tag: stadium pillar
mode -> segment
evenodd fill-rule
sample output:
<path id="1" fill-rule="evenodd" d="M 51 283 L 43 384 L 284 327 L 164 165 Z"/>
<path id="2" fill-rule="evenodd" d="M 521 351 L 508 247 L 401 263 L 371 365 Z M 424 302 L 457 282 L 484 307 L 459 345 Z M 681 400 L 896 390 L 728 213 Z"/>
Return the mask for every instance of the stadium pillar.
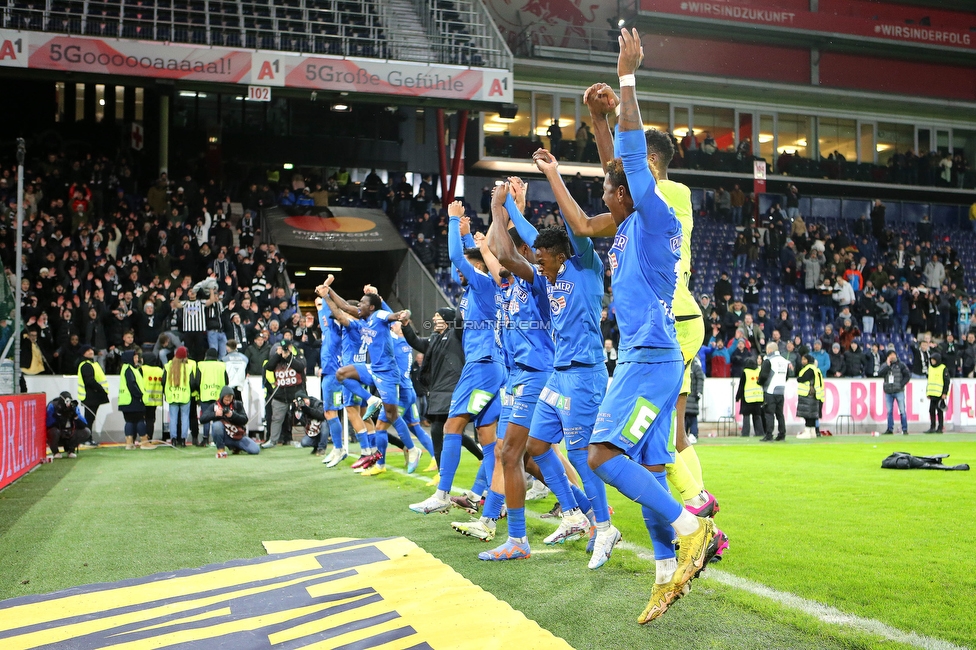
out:
<path id="1" fill-rule="evenodd" d="M 445 132 L 444 113 L 443 109 L 439 108 L 436 111 L 437 147 L 438 151 L 441 191 L 441 197 L 442 205 L 446 205 L 449 201 L 448 196 L 447 162 L 446 153 Z"/>
<path id="2" fill-rule="evenodd" d="M 166 93 L 160 93 L 159 118 L 159 174 L 168 173 L 168 150 L 169 128 L 169 116 L 170 98 Z"/>
<path id="3" fill-rule="evenodd" d="M 451 201 L 453 201 L 457 184 L 457 178 L 460 173 L 461 162 L 462 160 L 468 120 L 468 110 L 461 110 L 457 113 L 458 129 L 451 175 L 449 196 Z"/>

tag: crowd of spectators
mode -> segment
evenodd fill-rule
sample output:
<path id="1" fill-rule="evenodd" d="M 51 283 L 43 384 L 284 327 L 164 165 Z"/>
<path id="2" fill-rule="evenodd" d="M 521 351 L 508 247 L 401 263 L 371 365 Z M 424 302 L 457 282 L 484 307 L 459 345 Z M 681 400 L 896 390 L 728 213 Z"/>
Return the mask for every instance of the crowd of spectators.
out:
<path id="1" fill-rule="evenodd" d="M 274 245 L 261 239 L 260 209 L 294 200 L 295 186 L 281 187 L 274 181 L 246 186 L 239 196 L 239 213 L 233 215 L 231 198 L 216 179 L 201 179 L 189 174 L 175 180 L 164 174 L 143 192 L 137 185 L 127 160 L 87 155 L 75 159 L 55 152 L 27 163 L 25 177 L 24 271 L 22 313 L 25 327 L 20 363 L 25 374 L 74 374 L 87 346 L 108 373 L 118 372 L 122 352 L 141 348 L 165 363 L 181 344 L 199 361 L 211 347 L 222 357 L 229 339 L 249 358 L 249 374 L 262 374 L 262 365 L 277 342 L 292 340 L 307 358 L 318 361 L 321 335 L 315 314 L 299 312 L 296 290 L 286 271 L 286 261 Z M 5 166 L 0 173 L 0 259 L 11 283 L 15 262 L 16 167 Z M 298 189 L 300 196 L 327 202 L 318 192 L 323 185 L 311 183 L 311 189 Z"/>
<path id="2" fill-rule="evenodd" d="M 886 226 L 884 204 L 877 200 L 870 211 L 854 223 L 849 236 L 843 229 L 829 230 L 826 226 L 806 223 L 793 201 L 786 210 L 776 203 L 754 223 L 747 223 L 737 235 L 733 253 L 742 277 L 735 288 L 728 273 L 723 271 L 709 293 L 699 295 L 707 330 L 704 350 L 709 376 L 739 376 L 748 358 L 755 360 L 768 341 L 777 342 L 781 355 L 789 361 L 792 373 L 798 372 L 797 357 L 810 351 L 825 377 L 877 377 L 887 351 L 873 342 L 875 333 L 910 332 L 910 344 L 919 376 L 926 375 L 928 364 L 921 351 L 938 351 L 952 376 L 972 376 L 976 363 L 976 313 L 966 289 L 965 271 L 957 252 L 945 240 L 934 239 L 932 223 L 927 216 L 915 225 L 915 232 L 895 231 Z M 803 340 L 787 308 L 770 315 L 760 304 L 765 275 L 779 285 L 790 285 L 809 296 L 820 333 L 814 340 Z M 717 206 L 712 218 L 730 219 Z M 862 335 L 869 335 L 870 345 L 862 345 Z"/>

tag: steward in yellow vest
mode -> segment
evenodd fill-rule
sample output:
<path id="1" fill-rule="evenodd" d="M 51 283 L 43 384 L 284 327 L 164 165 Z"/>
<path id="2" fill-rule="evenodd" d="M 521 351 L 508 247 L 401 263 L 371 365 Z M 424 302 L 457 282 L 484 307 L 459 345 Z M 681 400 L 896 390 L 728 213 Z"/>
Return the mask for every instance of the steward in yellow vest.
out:
<path id="1" fill-rule="evenodd" d="M 195 362 L 188 358 L 188 352 L 185 346 L 180 346 L 176 351 L 174 357 L 166 364 L 163 378 L 164 394 L 166 401 L 169 405 L 169 417 L 171 438 L 174 446 L 185 447 L 185 442 L 189 435 L 191 391 L 191 383 L 195 383 L 196 366 Z"/>
<path id="2" fill-rule="evenodd" d="M 745 361 L 743 371 L 739 379 L 739 383 L 735 399 L 740 402 L 740 413 L 742 417 L 741 437 L 750 437 L 752 427 L 756 430 L 753 435 L 765 437 L 765 426 L 763 414 L 763 406 L 764 392 L 762 386 L 758 383 L 759 370 L 755 359 L 750 357 Z"/>
<path id="3" fill-rule="evenodd" d="M 155 430 L 157 408 L 163 405 L 164 390 L 163 385 L 164 370 L 159 365 L 158 357 L 153 352 L 146 352 L 144 359 L 144 364 L 140 369 L 144 380 L 145 390 L 143 401 L 145 408 L 145 416 L 147 443 L 141 446 L 145 449 L 152 449 L 152 442 Z"/>
<path id="4" fill-rule="evenodd" d="M 806 354 L 801 356 L 801 369 L 797 376 L 797 393 L 798 397 L 796 413 L 797 417 L 803 418 L 805 425 L 803 432 L 797 435 L 797 439 L 813 439 L 817 437 L 817 421 L 821 418 L 825 391 L 822 374 L 811 355 Z"/>
<path id="5" fill-rule="evenodd" d="M 100 365 L 94 361 L 94 349 L 90 346 L 83 346 L 81 350 L 83 358 L 78 367 L 77 373 L 78 393 L 78 399 L 82 404 L 85 418 L 90 424 L 92 438 L 87 442 L 96 447 L 94 440 L 97 413 L 100 406 L 109 403 L 108 390 L 108 381 Z"/>
<path id="6" fill-rule="evenodd" d="M 206 351 L 205 360 L 197 364 L 197 379 L 196 383 L 199 387 L 199 399 L 202 412 L 217 400 L 223 387 L 227 385 L 228 381 L 225 364 L 217 359 L 218 355 L 216 349 L 210 348 Z M 203 422 L 203 435 L 202 446 L 208 446 L 211 432 L 211 421 Z"/>
<path id="7" fill-rule="evenodd" d="M 118 404 L 125 421 L 124 430 L 127 450 L 135 449 L 134 442 L 137 435 L 140 439 L 140 444 L 149 443 L 146 434 L 144 397 L 146 393 L 145 381 L 141 372 L 142 358 L 142 351 L 127 351 L 122 354 L 122 364 L 119 379 Z"/>
<path id="8" fill-rule="evenodd" d="M 930 366 L 928 370 L 928 377 L 926 393 L 930 401 L 929 413 L 930 417 L 930 429 L 925 433 L 943 433 L 944 421 L 944 413 L 946 406 L 946 399 L 950 386 L 950 375 L 947 367 L 943 364 L 939 353 L 932 353 L 930 357 Z"/>

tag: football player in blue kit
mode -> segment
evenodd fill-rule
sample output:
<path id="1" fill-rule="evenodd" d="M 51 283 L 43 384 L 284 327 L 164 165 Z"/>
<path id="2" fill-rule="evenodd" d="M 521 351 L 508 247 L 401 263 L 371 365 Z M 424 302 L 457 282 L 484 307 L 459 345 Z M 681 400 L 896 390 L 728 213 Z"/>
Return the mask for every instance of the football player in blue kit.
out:
<path id="1" fill-rule="evenodd" d="M 348 455 L 344 447 L 342 423 L 338 416 L 343 405 L 342 387 L 334 375 L 341 365 L 342 355 L 342 327 L 335 321 L 321 297 L 316 297 L 316 304 L 323 337 L 320 356 L 321 391 L 327 425 L 333 442 L 333 449 L 322 462 L 329 467 L 334 467 L 344 460 Z"/>
<path id="2" fill-rule="evenodd" d="M 379 420 L 376 426 L 376 436 L 377 452 L 380 457 L 369 471 L 373 474 L 385 472 L 385 459 L 388 436 L 386 430 L 400 419 L 398 410 L 400 373 L 396 362 L 390 323 L 399 319 L 404 313 L 393 313 L 382 308 L 383 302 L 376 293 L 365 293 L 360 301 L 359 317 L 354 317 L 338 306 L 345 301 L 330 288 L 335 276 L 330 274 L 323 285 L 318 286 L 316 292 L 324 298 L 334 318 L 345 327 L 359 331 L 363 346 L 369 353 L 371 364 L 369 369 L 360 363 L 340 367 L 335 376 L 347 389 L 367 400 L 370 408 L 376 408 L 377 398 L 370 395 L 361 384 L 373 385 L 379 394 L 379 401 L 382 405 L 386 417 Z M 371 414 L 368 407 L 365 417 L 369 418 Z"/>
<path id="3" fill-rule="evenodd" d="M 460 460 L 461 436 L 467 424 L 473 420 L 484 454 L 483 464 L 486 480 L 493 475 L 495 435 L 500 408 L 498 393 L 505 377 L 497 321 L 497 302 L 500 298 L 495 281 L 489 274 L 480 251 L 474 245 L 466 218 L 462 232 L 463 203 L 456 201 L 448 206 L 449 224 L 448 242 L 450 258 L 464 289 L 459 308 L 464 324 L 462 343 L 465 355 L 465 362 L 460 379 L 453 393 L 447 421 L 444 427 L 444 440 L 440 462 L 440 476 L 436 492 L 426 500 L 408 506 L 415 512 L 422 514 L 445 512 L 452 507 L 449 495 Z"/>
<path id="4" fill-rule="evenodd" d="M 598 568 L 605 563 L 620 537 L 619 531 L 611 525 L 604 484 L 586 464 L 587 448 L 600 403 L 606 391 L 607 377 L 600 326 L 601 302 L 603 294 L 603 265 L 589 238 L 576 236 L 560 228 L 547 228 L 536 235 L 514 204 L 506 199 L 505 210 L 492 210 L 504 224 L 510 216 L 521 239 L 534 250 L 538 268 L 516 251 L 513 244 L 504 243 L 499 249 L 500 261 L 514 275 L 526 282 L 535 296 L 548 300 L 554 343 L 553 371 L 542 389 L 529 426 L 527 450 L 544 475 L 547 486 L 555 493 L 563 511 L 561 523 L 555 532 L 544 540 L 546 544 L 561 543 L 588 535 L 593 525 L 585 513 L 592 510 L 596 530 L 590 568 Z M 570 463 L 579 473 L 584 492 L 575 492 L 553 447 L 565 438 Z"/>
<path id="5" fill-rule="evenodd" d="M 603 198 L 618 229 L 609 255 L 620 338 L 615 377 L 600 409 L 589 450 L 589 465 L 605 482 L 642 506 L 644 518 L 655 549 L 656 579 L 652 595 L 638 622 L 642 624 L 661 616 L 673 601 L 688 592 L 689 582 L 698 575 L 718 548 L 714 521 L 694 516 L 670 495 L 664 465 L 673 462 L 674 411 L 682 383 L 683 359 L 676 336 L 675 321 L 671 308 L 677 278 L 682 238 L 681 224 L 658 190 L 648 165 L 647 146 L 636 95 L 634 75 L 644 54 L 637 31 L 622 30 L 619 39 L 618 73 L 621 87 L 621 106 L 615 143 L 617 157 L 607 167 Z M 548 161 L 545 173 L 553 183 L 559 176 L 549 152 L 537 152 L 536 157 Z M 679 547 L 677 554 L 672 540 L 676 537 Z"/>

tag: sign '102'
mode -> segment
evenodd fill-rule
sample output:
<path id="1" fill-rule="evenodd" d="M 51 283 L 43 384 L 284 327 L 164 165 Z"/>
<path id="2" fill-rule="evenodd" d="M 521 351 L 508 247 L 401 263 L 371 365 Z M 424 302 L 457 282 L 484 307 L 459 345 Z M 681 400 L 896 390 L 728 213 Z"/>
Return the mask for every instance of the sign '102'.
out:
<path id="1" fill-rule="evenodd" d="M 271 102 L 271 91 L 270 87 L 264 86 L 248 86 L 248 95 L 247 100 L 254 101 Z"/>

